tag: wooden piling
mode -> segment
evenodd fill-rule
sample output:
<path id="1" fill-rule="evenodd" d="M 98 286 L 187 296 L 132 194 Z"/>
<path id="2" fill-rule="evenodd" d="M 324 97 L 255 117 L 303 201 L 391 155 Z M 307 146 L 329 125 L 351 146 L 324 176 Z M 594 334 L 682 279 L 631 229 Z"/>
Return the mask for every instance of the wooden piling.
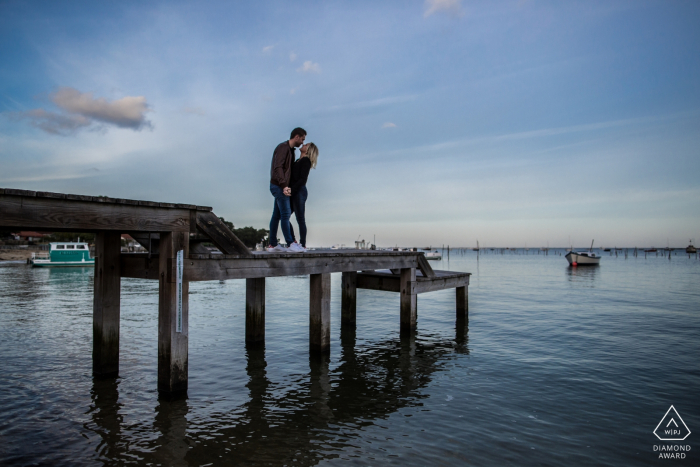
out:
<path id="1" fill-rule="evenodd" d="M 98 232 L 96 236 L 95 269 L 94 284 L 93 315 L 93 376 L 117 376 L 119 371 L 119 342 L 120 320 L 120 277 L 121 235 L 117 232 Z"/>
<path id="2" fill-rule="evenodd" d="M 310 352 L 330 352 L 330 308 L 331 286 L 330 288 L 331 277 L 330 273 L 310 274 L 310 320 L 309 324 L 310 338 Z"/>
<path id="3" fill-rule="evenodd" d="M 159 318 L 158 341 L 158 392 L 169 394 L 186 393 L 188 384 L 188 282 L 183 279 L 181 286 L 181 296 L 178 290 L 176 265 L 178 252 L 183 250 L 183 257 L 187 260 L 189 245 L 189 234 L 185 232 L 161 232 L 160 237 L 159 268 Z"/>
<path id="4" fill-rule="evenodd" d="M 456 293 L 456 313 L 458 318 L 468 316 L 468 292 L 466 286 L 455 287 Z"/>
<path id="5" fill-rule="evenodd" d="M 352 326 L 356 326 L 356 314 L 357 292 L 357 272 L 342 272 L 342 286 L 341 309 L 341 327 L 347 325 Z"/>
<path id="6" fill-rule="evenodd" d="M 400 327 L 402 333 L 415 330 L 417 321 L 417 296 L 415 288 L 416 280 L 416 268 L 402 268 L 400 275 Z"/>
<path id="7" fill-rule="evenodd" d="M 246 279 L 246 344 L 255 344 L 264 343 L 265 335 L 265 278 L 253 278 L 251 279 Z"/>

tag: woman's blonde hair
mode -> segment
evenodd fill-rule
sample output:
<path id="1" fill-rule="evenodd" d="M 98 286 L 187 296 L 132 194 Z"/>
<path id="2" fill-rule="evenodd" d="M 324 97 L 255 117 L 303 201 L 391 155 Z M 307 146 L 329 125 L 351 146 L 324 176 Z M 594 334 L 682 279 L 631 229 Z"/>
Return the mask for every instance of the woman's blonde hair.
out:
<path id="1" fill-rule="evenodd" d="M 306 155 L 310 160 L 311 164 L 311 168 L 315 168 L 317 164 L 317 160 L 319 155 L 319 152 L 317 146 L 313 143 L 309 143 L 307 150 Z"/>

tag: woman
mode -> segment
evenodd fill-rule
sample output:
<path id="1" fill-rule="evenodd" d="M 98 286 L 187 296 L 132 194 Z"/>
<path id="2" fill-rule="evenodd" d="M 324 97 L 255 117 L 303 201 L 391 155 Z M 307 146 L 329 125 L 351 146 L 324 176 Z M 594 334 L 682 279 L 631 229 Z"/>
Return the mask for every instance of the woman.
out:
<path id="1" fill-rule="evenodd" d="M 305 205 L 308 195 L 306 185 L 310 169 L 316 167 L 319 153 L 317 146 L 313 143 L 307 143 L 300 148 L 301 157 L 292 164 L 290 185 L 291 191 L 291 207 L 292 211 L 295 215 L 299 227 L 300 235 L 299 243 L 304 249 L 306 246 L 307 229 L 305 219 Z M 290 225 L 292 238 L 296 241 L 294 230 Z"/>

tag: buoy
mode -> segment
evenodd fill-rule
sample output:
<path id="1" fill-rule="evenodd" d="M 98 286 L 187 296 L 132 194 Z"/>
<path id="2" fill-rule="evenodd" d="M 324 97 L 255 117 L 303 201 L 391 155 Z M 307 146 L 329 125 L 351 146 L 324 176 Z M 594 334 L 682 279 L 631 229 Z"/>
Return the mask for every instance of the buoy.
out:
<path id="1" fill-rule="evenodd" d="M 572 266 L 576 267 L 577 266 L 577 262 L 573 262 L 572 265 Z"/>

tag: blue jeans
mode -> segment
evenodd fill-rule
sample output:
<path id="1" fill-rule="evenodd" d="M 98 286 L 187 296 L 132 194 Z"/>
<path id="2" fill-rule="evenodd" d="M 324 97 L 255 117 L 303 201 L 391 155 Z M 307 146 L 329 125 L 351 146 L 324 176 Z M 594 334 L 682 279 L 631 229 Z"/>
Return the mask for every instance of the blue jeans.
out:
<path id="1" fill-rule="evenodd" d="M 304 248 L 306 245 L 307 228 L 305 220 L 305 204 L 308 197 L 308 192 L 305 186 L 296 191 L 291 198 L 291 203 L 292 211 L 295 215 L 300 231 L 300 240 L 299 242 Z M 295 236 L 293 228 L 290 222 L 290 229 L 292 238 L 295 240 Z"/>
<path id="2" fill-rule="evenodd" d="M 282 188 L 271 183 L 270 186 L 270 191 L 275 199 L 273 212 L 270 223 L 269 238 L 269 244 L 273 247 L 277 245 L 278 226 L 281 221 L 281 226 L 283 235 L 287 244 L 293 243 L 293 238 L 290 232 L 290 227 L 291 205 L 289 196 L 284 195 Z"/>

